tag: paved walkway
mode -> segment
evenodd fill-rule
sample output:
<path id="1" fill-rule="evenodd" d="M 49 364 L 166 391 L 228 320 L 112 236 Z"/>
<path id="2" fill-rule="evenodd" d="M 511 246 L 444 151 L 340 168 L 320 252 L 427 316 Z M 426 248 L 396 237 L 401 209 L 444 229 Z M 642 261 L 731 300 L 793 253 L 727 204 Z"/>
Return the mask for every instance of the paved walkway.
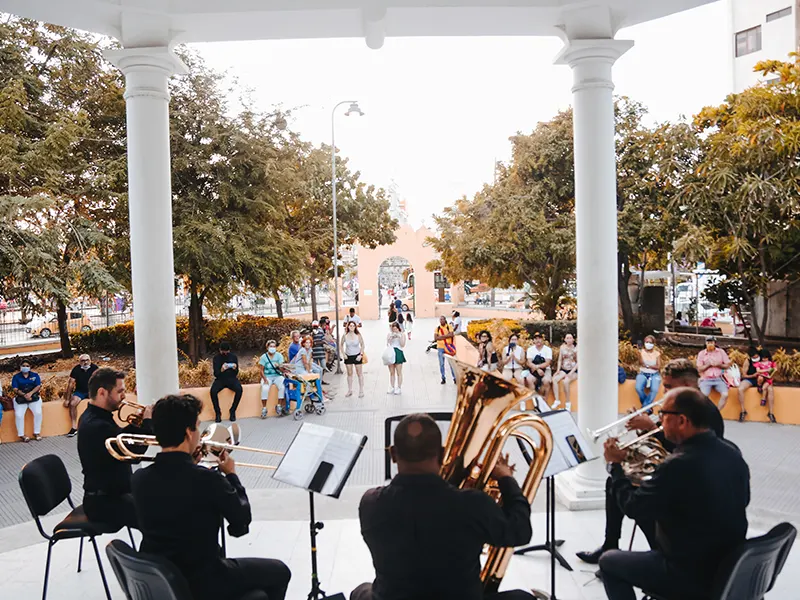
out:
<path id="1" fill-rule="evenodd" d="M 387 416 L 418 411 L 451 411 L 455 397 L 455 387 L 450 380 L 441 386 L 436 352 L 424 353 L 435 326 L 435 320 L 419 320 L 406 350 L 405 377 L 401 396 L 387 395 L 388 371 L 379 361 L 387 330 L 386 322 L 365 324 L 364 333 L 371 362 L 365 367 L 365 398 L 347 397 L 344 376 L 326 375 L 337 395 L 325 415 L 306 417 L 310 421 L 369 435 L 369 441 L 340 500 L 320 499 L 317 516 L 327 522 L 320 541 L 321 578 L 327 591 L 347 591 L 372 575 L 368 553 L 361 540 L 356 519 L 358 502 L 364 490 L 384 481 L 384 421 Z M 19 468 L 28 460 L 47 453 L 59 454 L 66 464 L 73 482 L 73 497 L 79 502 L 82 478 L 73 438 L 48 438 L 38 443 L 0 445 L 0 556 L 6 575 L 0 591 L 1 598 L 28 598 L 39 593 L 46 549 L 31 522 L 17 483 Z M 728 437 L 740 446 L 751 468 L 752 501 L 749 512 L 752 536 L 783 520 L 800 523 L 800 470 L 795 466 L 800 444 L 800 431 L 797 427 L 752 423 L 726 422 Z M 290 600 L 306 598 L 309 576 L 307 528 L 307 495 L 271 480 L 271 471 L 240 468 L 240 475 L 252 501 L 255 522 L 249 535 L 230 542 L 229 556 L 274 556 L 287 561 L 295 574 L 289 595 Z M 574 559 L 574 551 L 596 546 L 602 534 L 603 517 L 601 512 L 570 513 L 559 506 L 559 535 L 567 540 L 562 552 L 577 570 L 571 574 L 559 569 L 559 597 L 592 600 L 605 597 L 590 568 Z M 103 597 L 92 555 L 86 555 L 82 574 L 73 571 L 77 544 L 62 542 L 55 551 L 51 598 L 91 600 Z M 300 424 L 289 419 L 241 419 L 245 445 L 277 449 L 286 448 Z M 506 584 L 530 587 L 548 588 L 544 556 L 513 559 Z M 800 581 L 800 550 L 795 550 L 775 590 L 767 598 L 795 598 Z M 534 543 L 543 537 L 543 501 L 539 497 L 534 504 Z M 238 453 L 234 456 L 245 462 L 270 462 L 270 457 Z"/>

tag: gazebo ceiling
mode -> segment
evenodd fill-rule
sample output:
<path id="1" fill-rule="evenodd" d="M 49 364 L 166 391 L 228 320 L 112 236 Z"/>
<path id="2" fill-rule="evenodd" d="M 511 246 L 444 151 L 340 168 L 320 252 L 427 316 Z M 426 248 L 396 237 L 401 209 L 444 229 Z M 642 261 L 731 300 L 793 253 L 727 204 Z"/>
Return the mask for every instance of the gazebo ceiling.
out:
<path id="1" fill-rule="evenodd" d="M 341 38 L 364 37 L 371 48 L 380 48 L 385 37 L 430 36 L 528 36 L 611 37 L 619 29 L 713 2 L 718 0 L 355 0 L 0 0 L 0 11 L 108 35 L 119 40 L 126 46 L 160 46 L 186 42 L 312 38 Z"/>

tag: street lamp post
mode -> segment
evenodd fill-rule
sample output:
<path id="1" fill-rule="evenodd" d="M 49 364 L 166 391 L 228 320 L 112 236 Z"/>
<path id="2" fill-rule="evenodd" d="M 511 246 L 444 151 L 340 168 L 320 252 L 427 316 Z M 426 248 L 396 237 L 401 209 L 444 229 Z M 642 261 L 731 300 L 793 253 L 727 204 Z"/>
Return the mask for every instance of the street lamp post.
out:
<path id="1" fill-rule="evenodd" d="M 335 105 L 331 112 L 331 135 L 332 141 L 331 145 L 332 179 L 333 226 L 333 241 L 334 245 L 333 254 L 335 299 L 335 337 L 337 346 L 336 366 L 336 374 L 342 374 L 341 363 L 341 349 L 337 347 L 341 342 L 339 319 L 339 298 L 338 243 L 337 216 L 337 191 L 336 160 L 335 133 L 335 113 L 337 108 L 342 105 L 349 104 L 348 110 L 346 111 L 345 116 L 353 114 L 360 116 L 364 114 L 359 107 L 357 101 L 342 101 Z"/>

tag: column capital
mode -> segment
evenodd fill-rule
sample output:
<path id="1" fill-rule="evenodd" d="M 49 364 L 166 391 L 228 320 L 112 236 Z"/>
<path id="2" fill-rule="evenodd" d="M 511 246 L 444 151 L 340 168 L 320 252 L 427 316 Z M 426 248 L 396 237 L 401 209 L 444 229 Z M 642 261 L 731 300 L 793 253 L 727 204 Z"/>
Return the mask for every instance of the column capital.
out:
<path id="1" fill-rule="evenodd" d="M 600 61 L 612 64 L 630 49 L 635 43 L 631 40 L 618 40 L 610 39 L 582 39 L 568 40 L 565 46 L 556 57 L 554 63 L 560 65 L 568 65 L 572 67 L 583 61 Z"/>
<path id="2" fill-rule="evenodd" d="M 155 47 L 127 48 L 104 51 L 104 55 L 111 63 L 121 70 L 126 77 L 126 87 L 125 96 L 126 100 L 132 97 L 142 96 L 155 97 L 169 101 L 167 81 L 171 75 L 188 73 L 188 68 L 168 46 Z"/>

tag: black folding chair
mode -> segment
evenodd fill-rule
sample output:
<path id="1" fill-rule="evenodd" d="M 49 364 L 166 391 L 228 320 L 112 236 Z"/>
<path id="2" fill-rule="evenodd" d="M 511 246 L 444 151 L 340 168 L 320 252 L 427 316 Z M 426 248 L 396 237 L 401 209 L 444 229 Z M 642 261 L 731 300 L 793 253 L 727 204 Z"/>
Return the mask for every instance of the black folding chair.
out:
<path id="1" fill-rule="evenodd" d="M 25 500 L 40 533 L 48 542 L 48 546 L 42 598 L 46 599 L 52 550 L 57 541 L 68 539 L 80 539 L 78 566 L 78 573 L 81 569 L 83 548 L 83 539 L 88 537 L 93 546 L 107 598 L 111 598 L 95 537 L 104 533 L 113 533 L 119 530 L 109 526 L 89 521 L 85 514 L 82 506 L 75 506 L 71 498 L 71 482 L 65 466 L 57 455 L 46 455 L 25 464 L 19 474 L 19 483 Z M 61 504 L 65 499 L 73 510 L 53 529 L 53 534 L 48 534 L 44 529 L 40 519 Z"/>
<path id="2" fill-rule="evenodd" d="M 112 540 L 106 547 L 107 556 L 114 572 L 128 600 L 194 600 L 185 578 L 172 563 L 163 557 L 137 552 L 121 540 Z M 268 600 L 267 594 L 262 591 L 255 591 L 235 600 Z"/>
<path id="3" fill-rule="evenodd" d="M 721 565 L 709 600 L 762 600 L 767 592 L 771 590 L 784 565 L 797 534 L 795 527 L 788 523 L 781 523 L 764 535 L 746 540 L 744 544 L 732 552 Z M 676 600 L 645 591 L 644 600 Z"/>

